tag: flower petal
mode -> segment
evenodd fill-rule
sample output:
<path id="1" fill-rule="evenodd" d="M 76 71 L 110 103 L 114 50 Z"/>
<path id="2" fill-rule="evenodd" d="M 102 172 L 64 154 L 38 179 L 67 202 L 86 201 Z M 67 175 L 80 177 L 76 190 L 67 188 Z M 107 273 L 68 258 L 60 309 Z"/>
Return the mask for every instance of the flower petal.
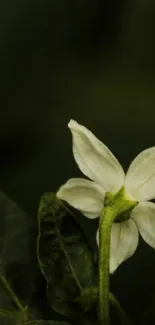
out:
<path id="1" fill-rule="evenodd" d="M 71 120 L 68 125 L 72 133 L 73 137 L 73 151 L 74 157 L 81 171 L 88 177 L 99 184 L 101 184 L 105 191 L 117 191 L 124 183 L 124 179 L 125 177 L 123 169 L 118 161 L 107 147 L 99 140 L 94 136 L 92 132 L 85 127 L 79 124 L 75 121 Z"/>
<path id="2" fill-rule="evenodd" d="M 60 187 L 59 191 L 57 193 L 57 197 L 65 201 L 69 204 L 75 208 L 79 210 L 86 216 L 91 219 L 98 217 L 99 217 L 104 204 L 104 190 L 99 186 L 101 185 L 96 184 L 93 182 L 85 179 L 79 178 L 72 178 L 74 179 L 69 179 L 64 185 Z"/>
<path id="3" fill-rule="evenodd" d="M 140 233 L 145 242 L 151 246 L 151 247 L 155 248 L 155 204 L 151 202 L 140 202 L 133 210 L 131 216 L 131 217 L 136 223 L 138 227 Z"/>
<path id="4" fill-rule="evenodd" d="M 136 224 L 130 219 L 126 221 L 121 223 L 113 223 L 111 233 L 111 239 L 110 260 L 110 273 L 113 273 L 121 263 L 131 257 L 134 253 L 138 245 L 139 238 L 138 234 L 138 230 Z"/>
<path id="5" fill-rule="evenodd" d="M 127 259 L 133 255 L 138 245 L 138 230 L 136 224 L 130 219 L 126 221 L 121 223 L 112 223 L 111 236 L 110 259 L 110 273 L 114 273 L 120 264 Z M 97 233 L 97 243 L 98 241 L 99 236 Z"/>
<path id="6" fill-rule="evenodd" d="M 154 147 L 147 149 L 140 153 L 133 161 L 129 167 L 126 177 L 125 186 L 128 193 L 132 195 L 136 200 L 141 201 L 150 200 L 154 198 L 155 198 L 155 147 Z"/>

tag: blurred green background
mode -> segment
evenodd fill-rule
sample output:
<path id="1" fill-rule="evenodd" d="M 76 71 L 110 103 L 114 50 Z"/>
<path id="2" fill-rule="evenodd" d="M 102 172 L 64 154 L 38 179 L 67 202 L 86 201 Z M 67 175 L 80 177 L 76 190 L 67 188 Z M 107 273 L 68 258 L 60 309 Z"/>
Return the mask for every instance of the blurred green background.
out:
<path id="1" fill-rule="evenodd" d="M 142 150 L 155 144 L 155 9 L 155 4 L 150 0 L 133 0 L 129 1 L 105 0 L 75 0 L 35 1 L 1 0 L 0 7 L 0 39 L 1 43 L 0 66 L 1 105 L 0 112 L 0 185 L 2 190 L 18 203 L 21 207 L 35 218 L 37 211 L 40 195 L 45 191 L 56 191 L 61 184 L 71 177 L 78 177 L 80 173 L 73 159 L 71 147 L 71 136 L 67 127 L 68 121 L 72 118 L 89 128 L 110 148 L 120 161 L 126 170 L 134 157 Z M 152 304 L 149 321 L 155 320 L 155 257 L 155 252 L 140 239 L 140 245 L 133 258 L 123 264 L 112 278 L 112 288 L 128 313 L 132 317 L 139 317 L 143 308 Z M 97 223 L 80 218 L 91 245 L 95 247 L 95 234 Z"/>

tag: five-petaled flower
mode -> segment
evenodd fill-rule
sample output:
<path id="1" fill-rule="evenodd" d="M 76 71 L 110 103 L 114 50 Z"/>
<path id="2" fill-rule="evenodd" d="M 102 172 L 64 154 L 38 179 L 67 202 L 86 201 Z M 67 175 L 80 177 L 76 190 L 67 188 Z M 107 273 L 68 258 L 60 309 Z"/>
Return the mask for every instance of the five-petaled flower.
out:
<path id="1" fill-rule="evenodd" d="M 155 147 L 150 148 L 143 151 L 132 161 L 126 174 L 118 161 L 108 148 L 99 140 L 85 127 L 79 124 L 75 121 L 71 120 L 68 125 L 72 133 L 73 139 L 73 155 L 80 169 L 90 180 L 81 178 L 73 178 L 68 180 L 57 192 L 57 197 L 65 201 L 69 204 L 83 213 L 87 217 L 92 219 L 99 217 L 104 206 L 104 198 L 106 192 L 116 193 L 123 185 L 128 197 L 138 201 L 138 205 L 133 209 L 128 220 L 121 222 L 112 224 L 111 235 L 110 262 L 110 272 L 113 273 L 122 262 L 132 256 L 137 248 L 139 235 L 138 230 L 145 241 L 155 249 L 155 204 L 147 201 L 155 198 Z M 97 234 L 97 243 L 98 241 L 98 232 Z"/>

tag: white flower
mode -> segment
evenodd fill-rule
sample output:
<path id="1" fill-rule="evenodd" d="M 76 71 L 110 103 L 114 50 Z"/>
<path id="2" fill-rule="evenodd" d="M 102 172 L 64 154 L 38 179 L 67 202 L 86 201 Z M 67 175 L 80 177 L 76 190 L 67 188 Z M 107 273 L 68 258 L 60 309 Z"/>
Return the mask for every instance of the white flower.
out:
<path id="1" fill-rule="evenodd" d="M 143 238 L 151 247 L 155 248 L 155 204 L 147 201 L 155 198 L 155 147 L 150 148 L 142 152 L 134 159 L 130 165 L 126 175 L 122 167 L 111 151 L 86 128 L 75 121 L 71 120 L 68 125 L 72 133 L 73 139 L 73 155 L 80 169 L 90 180 L 79 178 L 70 179 L 61 187 L 57 193 L 58 198 L 62 199 L 75 208 L 80 210 L 86 217 L 93 219 L 100 216 L 104 203 L 105 192 L 115 192 L 125 185 L 126 194 L 140 203 L 132 210 L 130 218 L 126 221 L 119 223 L 113 223 L 111 233 L 110 269 L 112 274 L 122 262 L 133 255 L 138 245 L 138 230 Z M 97 239 L 98 242 L 98 234 Z"/>

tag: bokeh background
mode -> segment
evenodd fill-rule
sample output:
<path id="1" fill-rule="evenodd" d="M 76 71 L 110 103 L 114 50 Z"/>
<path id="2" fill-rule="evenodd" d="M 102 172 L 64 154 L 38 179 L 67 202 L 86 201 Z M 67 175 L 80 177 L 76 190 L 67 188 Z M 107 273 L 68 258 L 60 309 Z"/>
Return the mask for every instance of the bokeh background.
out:
<path id="1" fill-rule="evenodd" d="M 67 127 L 68 121 L 72 118 L 91 129 L 115 154 L 126 170 L 133 158 L 142 150 L 155 144 L 155 8 L 155 4 L 150 0 L 88 0 L 69 0 L 37 1 L 1 0 L 0 7 L 0 43 L 1 47 L 0 56 L 0 188 L 13 199 L 27 212 L 36 218 L 38 205 L 41 194 L 45 191 L 56 191 L 61 184 L 71 177 L 78 177 L 80 173 L 73 159 L 71 147 L 71 136 Z M 119 299 L 131 318 L 139 319 L 145 306 L 151 309 L 148 317 L 148 324 L 155 323 L 155 251 L 149 247 L 140 239 L 139 247 L 134 257 L 123 264 L 112 277 L 111 281 L 112 289 Z M 80 218 L 91 245 L 95 248 L 95 234 L 97 223 Z"/>

